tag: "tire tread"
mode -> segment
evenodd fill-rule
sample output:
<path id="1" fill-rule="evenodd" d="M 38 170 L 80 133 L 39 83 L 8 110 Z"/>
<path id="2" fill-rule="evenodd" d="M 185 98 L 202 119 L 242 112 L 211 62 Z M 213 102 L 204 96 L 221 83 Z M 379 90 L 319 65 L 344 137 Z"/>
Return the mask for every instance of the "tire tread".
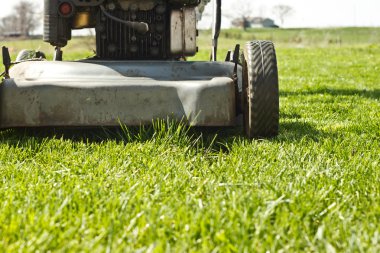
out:
<path id="1" fill-rule="evenodd" d="M 273 43 L 269 41 L 251 41 L 246 44 L 244 55 L 248 76 L 246 108 L 248 111 L 244 120 L 249 121 L 245 123 L 246 133 L 249 138 L 269 138 L 278 135 L 279 129 L 279 100 L 278 73 L 277 62 L 275 49 Z"/>

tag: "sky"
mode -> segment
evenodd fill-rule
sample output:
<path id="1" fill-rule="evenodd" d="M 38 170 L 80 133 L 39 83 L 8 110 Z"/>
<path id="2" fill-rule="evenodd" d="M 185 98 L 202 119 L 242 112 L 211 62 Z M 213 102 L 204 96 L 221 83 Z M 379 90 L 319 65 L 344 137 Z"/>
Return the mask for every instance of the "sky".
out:
<path id="1" fill-rule="evenodd" d="M 292 15 L 287 18 L 282 26 L 287 27 L 329 27 L 352 26 L 380 26 L 380 0 L 222 0 L 223 8 L 223 12 L 226 18 L 224 18 L 223 27 L 228 27 L 230 23 L 229 17 L 237 16 L 242 12 L 247 13 L 251 10 L 251 16 L 262 16 L 272 18 L 279 24 L 281 23 L 273 14 L 272 10 L 274 5 L 282 4 L 291 6 L 293 9 Z M 14 5 L 21 0 L 0 0 L 0 18 L 10 14 Z M 210 3 L 206 10 L 206 14 L 199 24 L 199 28 L 207 28 L 211 27 L 211 15 L 212 9 Z M 41 12 L 43 5 L 43 0 L 30 0 L 39 5 Z"/>
<path id="2" fill-rule="evenodd" d="M 274 19 L 280 25 L 280 21 L 273 15 L 273 7 L 280 4 L 291 6 L 293 10 L 292 14 L 284 21 L 284 27 L 330 27 L 353 26 L 380 26 L 380 0 L 223 0 L 223 11 L 229 16 L 233 16 L 242 12 L 246 13 L 247 6 L 252 10 L 252 16 L 262 16 Z M 229 26 L 229 21 L 226 19 L 223 25 L 225 27 Z M 212 12 L 211 6 L 208 6 L 208 13 Z M 203 20 L 204 23 L 210 23 L 210 21 L 206 22 Z M 208 25 L 203 23 L 200 25 Z"/>

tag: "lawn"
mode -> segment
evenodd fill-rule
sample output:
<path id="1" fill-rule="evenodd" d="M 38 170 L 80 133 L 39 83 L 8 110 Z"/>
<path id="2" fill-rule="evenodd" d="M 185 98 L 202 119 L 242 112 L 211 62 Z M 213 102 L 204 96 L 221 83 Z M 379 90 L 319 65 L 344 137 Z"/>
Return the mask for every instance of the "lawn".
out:
<path id="1" fill-rule="evenodd" d="M 230 29 L 222 34 L 220 56 L 223 60 L 223 51 L 232 48 L 235 40 L 240 43 L 251 38 L 262 39 L 273 39 L 277 45 L 280 80 L 280 133 L 277 138 L 266 140 L 247 140 L 239 128 L 221 129 L 194 129 L 173 123 L 157 122 L 154 126 L 137 129 L 133 128 L 64 131 L 48 129 L 32 130 L 3 130 L 0 135 L 0 252 L 11 252 L 238 252 L 380 252 L 380 28 L 348 28 L 317 30 L 252 30 L 242 33 Z M 66 54 L 66 59 L 91 56 L 91 43 L 85 44 L 81 38 L 74 41 Z M 24 41 L 20 42 L 1 42 L 10 46 L 13 57 L 23 46 L 49 50 L 41 41 Z M 196 59 L 206 60 L 208 56 L 207 44 L 209 32 L 202 32 L 200 40 L 201 50 Z"/>

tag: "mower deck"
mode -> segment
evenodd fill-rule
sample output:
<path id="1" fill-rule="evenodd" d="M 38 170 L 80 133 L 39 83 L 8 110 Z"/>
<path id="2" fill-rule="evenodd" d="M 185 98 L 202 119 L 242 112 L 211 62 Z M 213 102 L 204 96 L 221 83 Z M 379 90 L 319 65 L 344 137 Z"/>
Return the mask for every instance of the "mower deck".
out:
<path id="1" fill-rule="evenodd" d="M 10 72 L 11 79 L 5 79 L 0 88 L 0 128 L 19 127 L 34 127 L 57 126 L 77 127 L 94 126 L 116 126 L 120 124 L 133 125 L 150 124 L 155 119 L 164 119 L 168 117 L 178 120 L 185 120 L 188 124 L 196 126 L 235 126 L 236 116 L 235 85 L 232 78 L 234 63 L 212 62 L 124 61 L 105 61 L 85 60 L 78 62 L 56 62 L 45 61 L 37 62 L 25 62 L 15 65 Z"/>

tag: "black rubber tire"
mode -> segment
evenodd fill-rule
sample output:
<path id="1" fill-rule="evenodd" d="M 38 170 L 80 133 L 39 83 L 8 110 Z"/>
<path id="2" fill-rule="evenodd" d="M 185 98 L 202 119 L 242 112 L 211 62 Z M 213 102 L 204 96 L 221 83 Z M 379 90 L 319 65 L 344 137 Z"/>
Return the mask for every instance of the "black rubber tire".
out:
<path id="1" fill-rule="evenodd" d="M 252 41 L 246 43 L 242 57 L 243 75 L 243 104 L 244 126 L 245 132 L 248 138 L 269 138 L 277 136 L 279 131 L 279 96 L 278 73 L 276 54 L 273 43 L 269 41 Z"/>

